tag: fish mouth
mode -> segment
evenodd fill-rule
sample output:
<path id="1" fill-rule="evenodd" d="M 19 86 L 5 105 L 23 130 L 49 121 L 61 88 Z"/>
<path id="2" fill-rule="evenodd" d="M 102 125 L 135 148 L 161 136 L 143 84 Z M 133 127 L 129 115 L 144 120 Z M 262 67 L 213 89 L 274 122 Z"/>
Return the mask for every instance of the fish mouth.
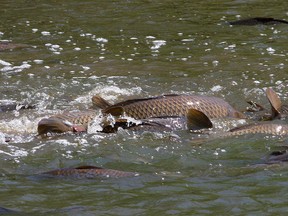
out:
<path id="1" fill-rule="evenodd" d="M 62 133 L 70 131 L 73 131 L 73 124 L 70 122 L 66 120 L 64 121 L 60 119 L 56 118 L 45 118 L 41 120 L 40 121 L 38 124 L 38 135 L 43 135 L 49 133 Z"/>

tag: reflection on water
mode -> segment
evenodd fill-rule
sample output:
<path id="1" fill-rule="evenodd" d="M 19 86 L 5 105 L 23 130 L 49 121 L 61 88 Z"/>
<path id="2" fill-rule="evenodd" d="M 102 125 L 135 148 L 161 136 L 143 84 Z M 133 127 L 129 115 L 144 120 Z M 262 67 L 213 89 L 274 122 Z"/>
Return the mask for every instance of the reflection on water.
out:
<path id="1" fill-rule="evenodd" d="M 280 214 L 288 211 L 284 199 L 288 168 L 258 167 L 251 166 L 265 161 L 265 156 L 272 150 L 287 144 L 286 139 L 258 135 L 254 136 L 226 138 L 195 138 L 186 131 L 169 134 L 153 133 L 135 134 L 124 131 L 113 134 L 95 133 L 92 128 L 88 134 L 74 135 L 64 135 L 42 139 L 37 136 L 37 124 L 40 119 L 68 110 L 82 110 L 91 107 L 91 97 L 97 93 L 112 103 L 127 99 L 174 93 L 193 93 L 221 97 L 240 110 L 246 109 L 246 100 L 252 100 L 269 107 L 263 88 L 272 86 L 282 99 L 287 101 L 287 80 L 286 75 L 287 53 L 287 25 L 230 26 L 225 22 L 243 18 L 264 16 L 287 20 L 287 2 L 239 1 L 202 2 L 182 1 L 80 1 L 1 1 L 0 40 L 23 45 L 19 47 L 0 51 L 0 103 L 26 103 L 36 105 L 35 109 L 0 113 L 1 194 L 0 199 L 3 207 L 22 212 L 48 213 L 63 215 L 123 215 L 188 214 L 261 214 L 265 212 Z M 30 178 L 35 174 L 55 169 L 82 165 L 93 165 L 113 169 L 141 173 L 137 178 L 87 180 L 87 181 L 44 179 Z M 13 142 L 5 143 L 5 137 L 13 137 Z"/>

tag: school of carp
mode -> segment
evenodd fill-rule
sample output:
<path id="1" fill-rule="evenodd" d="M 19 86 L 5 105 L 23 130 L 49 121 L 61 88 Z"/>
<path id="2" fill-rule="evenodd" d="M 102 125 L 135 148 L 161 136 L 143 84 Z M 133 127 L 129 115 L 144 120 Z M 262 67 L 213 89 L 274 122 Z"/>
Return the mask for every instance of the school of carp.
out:
<path id="1" fill-rule="evenodd" d="M 63 133 L 80 133 L 87 132 L 90 123 L 96 118 L 101 118 L 101 129 L 97 132 L 102 133 L 117 133 L 119 128 L 138 133 L 146 131 L 153 132 L 171 132 L 179 130 L 187 130 L 196 133 L 200 133 L 210 134 L 217 137 L 225 137 L 238 136 L 248 134 L 259 134 L 279 136 L 288 136 L 288 125 L 281 121 L 287 115 L 288 111 L 287 105 L 283 104 L 276 92 L 271 88 L 266 88 L 266 95 L 271 106 L 271 110 L 267 114 L 267 110 L 257 103 L 251 102 L 247 102 L 252 105 L 246 110 L 254 115 L 248 115 L 235 109 L 227 102 L 221 98 L 208 96 L 196 95 L 164 95 L 155 97 L 129 100 L 123 101 L 115 104 L 111 104 L 107 101 L 98 95 L 92 96 L 92 101 L 93 107 L 89 110 L 65 112 L 45 118 L 41 119 L 38 124 L 38 132 L 37 136 L 41 137 L 50 136 Z M 93 166 L 82 166 L 80 167 L 59 169 L 39 174 L 43 176 L 60 177 L 65 177 L 81 179 L 86 179 L 106 177 L 128 177 L 140 175 L 136 173 L 102 168 Z M 246 119 L 249 123 L 224 131 L 213 132 L 214 125 L 212 121 L 216 119 Z M 269 164 L 288 160 L 288 153 L 285 151 L 273 152 L 267 162 Z M 20 106 L 20 109 L 32 109 L 36 107 L 29 105 L 10 105 L 1 106 L 1 111 L 6 112 Z M 99 117 L 99 110 L 100 108 L 101 117 Z M 7 143 L 11 140 L 7 138 Z"/>
<path id="2" fill-rule="evenodd" d="M 247 102 L 252 106 L 245 111 L 254 115 L 248 115 L 235 109 L 227 102 L 221 98 L 201 95 L 163 95 L 155 97 L 129 100 L 123 101 L 115 104 L 111 104 L 107 101 L 98 95 L 92 96 L 92 101 L 93 105 L 92 109 L 72 112 L 65 112 L 42 119 L 39 121 L 37 129 L 39 137 L 51 136 L 61 133 L 80 133 L 87 132 L 90 124 L 95 118 L 100 118 L 95 109 L 101 110 L 101 129 L 96 132 L 103 133 L 117 133 L 119 128 L 138 133 L 146 131 L 155 132 L 171 132 L 179 130 L 188 130 L 194 133 L 205 134 L 222 138 L 250 134 L 260 134 L 278 136 L 288 136 L 288 126 L 284 120 L 288 112 L 288 106 L 282 103 L 280 99 L 272 88 L 266 88 L 266 95 L 272 109 L 269 112 L 259 104 L 252 102 Z M 38 174 L 43 176 L 85 179 L 104 177 L 128 177 L 140 175 L 136 173 L 103 168 L 92 166 L 81 166 L 74 168 L 67 168 L 54 170 Z M 288 24 L 288 21 L 271 18 L 259 17 L 228 22 L 229 25 L 255 25 Z M 214 119 L 246 119 L 247 123 L 237 127 L 231 128 L 227 131 L 214 131 Z M 267 164 L 271 164 L 288 161 L 288 151 L 273 151 L 267 160 Z M 14 104 L 0 105 L 0 113 L 23 109 L 33 109 L 36 107 L 28 104 Z M 16 44 L 8 42 L 0 42 L 0 51 L 29 47 L 24 44 Z M 14 139 L 8 136 L 4 138 L 7 143 Z M 1 208 L 0 213 L 5 211 L 7 209 Z"/>

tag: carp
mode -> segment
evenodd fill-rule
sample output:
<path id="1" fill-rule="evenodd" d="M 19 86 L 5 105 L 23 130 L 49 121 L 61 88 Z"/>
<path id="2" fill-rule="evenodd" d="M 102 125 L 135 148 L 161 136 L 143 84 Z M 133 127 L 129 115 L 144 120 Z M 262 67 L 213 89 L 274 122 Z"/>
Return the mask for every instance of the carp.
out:
<path id="1" fill-rule="evenodd" d="M 100 168 L 102 167 L 90 166 L 78 166 L 80 167 L 72 168 L 68 168 L 58 169 L 46 172 L 39 174 L 42 175 L 52 177 L 72 178 L 81 179 L 86 179 L 103 178 L 107 178 L 112 177 L 110 178 L 130 177 L 137 176 L 140 174 L 133 172 L 119 171 L 119 170 Z"/>
<path id="2" fill-rule="evenodd" d="M 208 96 L 190 95 L 165 95 L 156 97 L 139 99 L 128 100 L 112 105 L 102 98 L 97 95 L 92 98 L 93 105 L 102 109 L 102 113 L 106 114 L 110 114 L 114 116 L 119 116 L 124 114 L 130 117 L 137 119 L 144 119 L 156 117 L 179 116 L 184 116 L 187 114 L 188 110 L 192 108 L 200 111 L 206 114 L 210 118 L 230 117 L 239 118 L 245 118 L 244 114 L 236 110 L 228 103 L 224 100 L 220 98 Z"/>
<path id="3" fill-rule="evenodd" d="M 69 112 L 65 112 L 61 114 L 55 115 L 48 118 L 44 118 L 39 121 L 37 131 L 38 129 L 38 135 L 43 135 L 49 133 L 54 133 L 75 132 L 83 132 L 87 131 L 87 129 L 89 122 L 93 120 L 96 116 L 96 112 L 92 110 L 86 110 L 88 111 Z"/>
<path id="4" fill-rule="evenodd" d="M 288 126 L 287 124 L 283 124 L 267 122 L 256 122 L 258 123 L 254 123 L 237 127 L 230 130 L 229 131 L 226 135 L 231 136 L 243 135 L 248 134 L 263 134 L 279 136 L 287 136 L 288 134 Z"/>
<path id="5" fill-rule="evenodd" d="M 286 124 L 267 122 L 254 122 L 252 123 L 233 128 L 226 132 L 218 134 L 219 136 L 220 137 L 233 136 L 249 134 L 261 134 L 274 135 L 283 136 L 288 135 L 288 125 Z M 198 116 L 198 127 L 204 128 L 208 128 L 213 127 L 213 125 L 211 121 L 204 113 L 199 111 L 197 114 Z"/>
<path id="6" fill-rule="evenodd" d="M 253 18 L 244 19 L 240 20 L 227 22 L 231 25 L 242 25 L 246 26 L 261 25 L 265 25 L 282 24 L 288 24 L 288 21 L 277 19 L 272 18 L 268 17 L 257 17 Z"/>
<path id="7" fill-rule="evenodd" d="M 36 107 L 36 106 L 28 104 L 22 103 L 24 104 L 18 103 L 13 103 L 9 104 L 4 104 L 0 105 L 0 112 L 5 112 L 17 110 L 28 109 L 35 109 Z"/>
<path id="8" fill-rule="evenodd" d="M 31 47 L 28 45 L 24 44 L 20 44 L 12 43 L 8 41 L 0 41 L 0 51 L 10 50 L 18 48 L 22 48 Z"/>

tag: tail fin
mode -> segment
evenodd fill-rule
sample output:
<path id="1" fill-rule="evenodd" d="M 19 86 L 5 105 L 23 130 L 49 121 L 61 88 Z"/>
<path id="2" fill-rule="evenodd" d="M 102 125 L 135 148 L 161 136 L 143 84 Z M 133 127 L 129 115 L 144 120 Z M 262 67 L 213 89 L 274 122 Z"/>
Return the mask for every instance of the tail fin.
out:
<path id="1" fill-rule="evenodd" d="M 278 117 L 280 117 L 280 113 L 282 105 L 282 103 L 279 97 L 276 93 L 272 88 L 267 88 L 266 91 L 266 95 L 268 99 L 271 106 L 271 118 L 274 119 Z"/>
<path id="2" fill-rule="evenodd" d="M 202 112 L 198 110 L 192 108 L 190 109 L 189 109 L 186 116 L 187 118 L 187 128 L 190 130 L 197 130 L 205 128 L 212 128 L 213 126 L 213 125 L 209 118 Z"/>
<path id="3" fill-rule="evenodd" d="M 100 108 L 100 109 L 104 109 L 112 105 L 104 99 L 98 95 L 96 95 L 92 97 L 92 101 L 93 107 Z"/>

